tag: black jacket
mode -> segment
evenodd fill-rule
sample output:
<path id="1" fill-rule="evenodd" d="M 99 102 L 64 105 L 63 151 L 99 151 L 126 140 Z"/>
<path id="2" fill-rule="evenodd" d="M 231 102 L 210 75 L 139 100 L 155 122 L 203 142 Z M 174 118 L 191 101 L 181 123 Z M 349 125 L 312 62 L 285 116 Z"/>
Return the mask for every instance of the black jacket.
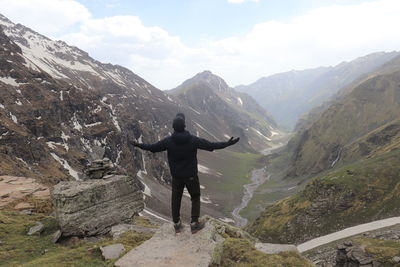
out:
<path id="1" fill-rule="evenodd" d="M 174 132 L 173 134 L 154 144 L 136 144 L 139 148 L 153 152 L 153 153 L 167 150 L 168 156 L 168 161 L 172 177 L 179 179 L 197 176 L 198 171 L 197 164 L 197 149 L 212 151 L 216 149 L 222 149 L 230 145 L 228 142 L 211 142 L 205 139 L 192 135 L 187 131 L 182 132 Z"/>

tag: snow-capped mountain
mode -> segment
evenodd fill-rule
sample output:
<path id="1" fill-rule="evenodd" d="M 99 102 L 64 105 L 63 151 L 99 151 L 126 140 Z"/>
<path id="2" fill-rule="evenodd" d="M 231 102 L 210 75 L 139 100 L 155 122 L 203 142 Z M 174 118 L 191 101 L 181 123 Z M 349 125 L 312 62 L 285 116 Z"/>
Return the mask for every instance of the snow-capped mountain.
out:
<path id="1" fill-rule="evenodd" d="M 187 128 L 192 132 L 213 141 L 227 140 L 228 136 L 237 135 L 236 131 L 216 126 L 221 122 L 220 113 L 213 114 L 219 120 L 211 120 L 179 99 L 158 89 L 126 68 L 116 65 L 102 63 L 92 58 L 85 52 L 62 41 L 54 41 L 22 25 L 13 23 L 0 14 L 0 175 L 14 175 L 34 177 L 40 181 L 50 185 L 66 179 L 81 179 L 86 165 L 91 161 L 91 154 L 101 146 L 105 151 L 105 156 L 117 165 L 120 171 L 138 177 L 143 181 L 146 197 L 146 202 L 149 207 L 161 212 L 168 210 L 168 187 L 164 182 L 170 176 L 165 154 L 154 155 L 135 149 L 129 142 L 135 140 L 150 143 L 157 141 L 170 133 L 172 120 L 177 112 L 185 112 L 187 119 Z M 242 146 L 243 151 L 254 151 L 251 147 Z M 243 138 L 252 142 L 252 138 L 244 133 Z"/>
<path id="2" fill-rule="evenodd" d="M 169 93 L 181 100 L 183 104 L 188 106 L 196 112 L 203 115 L 210 122 L 215 122 L 207 128 L 218 127 L 215 132 L 230 132 L 242 138 L 242 149 L 251 149 L 258 151 L 267 148 L 270 144 L 274 135 L 281 135 L 276 128 L 276 124 L 269 114 L 250 96 L 245 93 L 241 93 L 236 91 L 232 88 L 220 77 L 208 71 L 204 71 L 187 80 L 176 88 L 169 91 Z M 225 134 L 226 139 L 229 135 Z"/>

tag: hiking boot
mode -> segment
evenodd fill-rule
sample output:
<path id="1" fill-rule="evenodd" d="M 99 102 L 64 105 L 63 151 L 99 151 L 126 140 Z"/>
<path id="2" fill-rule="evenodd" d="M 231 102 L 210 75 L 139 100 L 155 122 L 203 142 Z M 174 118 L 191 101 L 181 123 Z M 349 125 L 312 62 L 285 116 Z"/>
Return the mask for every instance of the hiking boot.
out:
<path id="1" fill-rule="evenodd" d="M 174 228 L 176 233 L 180 233 L 182 231 L 183 227 L 183 226 L 180 220 L 179 221 L 178 223 L 174 223 Z"/>
<path id="2" fill-rule="evenodd" d="M 195 234 L 196 233 L 205 227 L 205 223 L 203 222 L 192 222 L 190 225 L 192 234 Z"/>

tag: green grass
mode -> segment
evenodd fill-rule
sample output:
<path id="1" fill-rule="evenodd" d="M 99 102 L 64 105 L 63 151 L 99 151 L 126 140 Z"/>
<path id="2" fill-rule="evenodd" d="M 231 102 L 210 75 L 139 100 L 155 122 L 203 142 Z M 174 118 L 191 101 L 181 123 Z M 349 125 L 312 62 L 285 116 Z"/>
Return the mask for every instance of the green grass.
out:
<path id="1" fill-rule="evenodd" d="M 261 161 L 262 155 L 258 154 L 244 153 L 240 153 L 227 150 L 223 150 L 213 153 L 199 153 L 202 158 L 207 157 L 207 166 L 213 170 L 218 172 L 222 175 L 219 177 L 211 177 L 200 173 L 200 183 L 205 186 L 212 199 L 214 199 L 216 203 L 219 203 L 223 213 L 228 217 L 235 207 L 240 204 L 243 194 L 243 186 L 251 182 L 250 178 L 251 172 L 254 169 L 263 167 Z"/>
<path id="2" fill-rule="evenodd" d="M 248 228 L 249 232 L 268 242 L 285 242 L 294 243 L 333 232 L 344 228 L 379 219 L 400 215 L 400 149 L 372 159 L 365 160 L 337 169 L 315 178 L 309 183 L 303 191 L 287 199 L 280 201 L 266 209 Z M 313 204 L 318 205 L 313 208 Z"/>
<path id="3" fill-rule="evenodd" d="M 373 256 L 375 260 L 376 260 L 383 264 L 383 266 L 394 266 L 394 262 L 392 261 L 393 257 L 400 255 L 400 241 L 396 240 L 383 240 L 368 238 L 358 238 L 353 241 L 357 244 L 365 248 L 366 252 Z"/>
<path id="4" fill-rule="evenodd" d="M 116 240 L 107 237 L 95 243 L 91 243 L 74 237 L 68 244 L 61 245 L 52 243 L 52 235 L 57 229 L 57 224 L 54 218 L 42 214 L 24 215 L 17 212 L 0 212 L 0 266 L 12 266 L 39 267 L 54 266 L 61 267 L 80 266 L 84 267 L 95 266 L 113 266 L 115 260 L 103 261 L 99 247 L 116 243 L 122 243 L 127 251 L 139 245 L 152 236 L 149 234 L 138 233 L 131 231 L 126 233 Z M 42 222 L 45 226 L 44 231 L 39 235 L 30 236 L 26 235 L 29 228 L 34 225 L 38 221 Z"/>
<path id="5" fill-rule="evenodd" d="M 241 267 L 253 267 L 258 266 L 273 267 L 284 266 L 309 267 L 313 266 L 312 264 L 298 253 L 294 252 L 284 252 L 277 254 L 266 254 L 259 251 L 255 249 L 254 244 L 250 241 L 246 239 L 236 238 L 228 238 L 224 241 L 222 261 L 221 267 L 230 267 L 234 266 Z"/>
<path id="6" fill-rule="evenodd" d="M 259 161 L 263 155 L 255 154 L 234 152 L 228 151 L 228 156 L 230 159 L 229 165 L 225 164 L 220 167 L 220 171 L 229 181 L 229 183 L 223 184 L 217 184 L 216 188 L 227 190 L 232 190 L 236 191 L 238 190 L 243 191 L 243 185 L 250 182 L 251 172 L 254 169 L 261 167 L 261 163 Z"/>

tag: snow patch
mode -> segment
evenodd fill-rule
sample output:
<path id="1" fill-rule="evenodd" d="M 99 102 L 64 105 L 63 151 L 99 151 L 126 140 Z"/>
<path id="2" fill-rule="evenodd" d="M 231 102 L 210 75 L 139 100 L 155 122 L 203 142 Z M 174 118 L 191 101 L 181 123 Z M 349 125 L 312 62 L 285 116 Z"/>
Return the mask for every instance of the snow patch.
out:
<path id="1" fill-rule="evenodd" d="M 0 108 L 5 109 L 5 106 L 2 104 L 0 104 Z"/>
<path id="2" fill-rule="evenodd" d="M 82 127 L 79 122 L 76 116 L 76 113 L 74 113 L 74 115 L 71 119 L 74 126 L 73 128 L 79 131 L 83 130 L 82 129 Z"/>
<path id="3" fill-rule="evenodd" d="M 203 165 L 199 164 L 198 165 L 198 171 L 202 173 L 209 174 L 213 175 L 222 176 L 222 174 L 207 167 Z"/>
<path id="4" fill-rule="evenodd" d="M 20 106 L 22 106 L 22 102 L 19 100 L 18 100 L 14 103 Z"/>
<path id="5" fill-rule="evenodd" d="M 10 112 L 10 116 L 14 123 L 17 124 L 18 124 L 18 122 L 17 117 Z"/>
<path id="6" fill-rule="evenodd" d="M 243 102 L 241 98 L 239 97 L 237 97 L 238 103 L 241 105 L 239 106 L 243 106 Z"/>
<path id="7" fill-rule="evenodd" d="M 195 123 L 196 125 L 211 136 L 216 140 L 218 140 L 218 138 L 214 135 L 208 131 L 202 126 L 198 123 L 196 121 Z"/>
<path id="8" fill-rule="evenodd" d="M 264 135 L 258 130 L 252 127 L 250 128 L 253 130 L 259 135 L 269 141 L 270 141 L 272 140 L 268 137 Z"/>
<path id="9" fill-rule="evenodd" d="M 61 137 L 65 143 L 66 141 L 67 143 L 68 139 L 70 139 L 70 136 L 66 135 L 63 131 L 61 133 Z"/>
<path id="10" fill-rule="evenodd" d="M 87 127 L 92 127 L 102 124 L 102 122 L 94 122 L 96 123 L 86 124 L 83 126 Z"/>
<path id="11" fill-rule="evenodd" d="M 68 163 L 67 161 L 59 157 L 54 153 L 50 152 L 51 156 L 58 162 L 67 170 L 68 170 L 69 174 L 77 180 L 79 180 L 79 176 L 78 172 L 73 169 Z"/>
<path id="12" fill-rule="evenodd" d="M 30 170 L 32 168 L 28 165 L 29 164 L 22 159 L 23 158 L 16 157 L 16 159 L 17 159 L 27 166 Z"/>
<path id="13" fill-rule="evenodd" d="M 271 134 L 271 138 L 272 137 L 276 135 L 281 135 L 279 133 L 274 131 L 270 130 Z"/>
<path id="14" fill-rule="evenodd" d="M 8 77 L 0 77 L 0 81 L 6 84 L 14 86 L 19 86 L 19 85 L 14 78 Z"/>

